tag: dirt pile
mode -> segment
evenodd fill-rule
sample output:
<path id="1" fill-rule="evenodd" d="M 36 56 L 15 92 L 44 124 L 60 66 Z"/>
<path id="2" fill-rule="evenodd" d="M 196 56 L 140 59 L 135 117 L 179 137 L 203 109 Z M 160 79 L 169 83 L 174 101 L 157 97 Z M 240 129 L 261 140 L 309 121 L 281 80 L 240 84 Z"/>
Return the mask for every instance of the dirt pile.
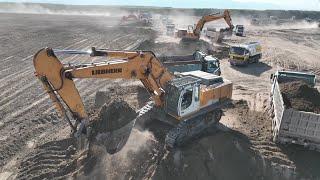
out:
<path id="1" fill-rule="evenodd" d="M 105 146 L 107 153 L 113 154 L 119 151 L 124 146 L 128 139 L 130 135 L 132 129 L 134 125 L 137 114 L 135 111 L 127 102 L 120 98 L 112 99 L 108 104 L 103 105 L 100 111 L 99 116 L 95 120 L 92 125 L 91 141 L 95 141 L 97 144 Z"/>
<path id="2" fill-rule="evenodd" d="M 246 137 L 234 131 L 223 132 L 221 131 L 197 140 L 187 146 L 168 153 L 163 159 L 161 163 L 158 167 L 152 179 L 182 179 L 186 180 L 197 179 L 260 179 L 262 176 L 262 164 L 258 156 L 256 156 L 254 151 L 250 149 L 250 143 Z"/>
<path id="3" fill-rule="evenodd" d="M 318 113 L 320 113 L 320 94 L 318 90 L 310 86 L 306 83 L 302 81 L 291 81 L 293 82 L 289 82 L 281 83 L 280 86 L 281 92 L 283 97 L 284 103 L 287 108 L 293 108 L 302 111 Z"/>

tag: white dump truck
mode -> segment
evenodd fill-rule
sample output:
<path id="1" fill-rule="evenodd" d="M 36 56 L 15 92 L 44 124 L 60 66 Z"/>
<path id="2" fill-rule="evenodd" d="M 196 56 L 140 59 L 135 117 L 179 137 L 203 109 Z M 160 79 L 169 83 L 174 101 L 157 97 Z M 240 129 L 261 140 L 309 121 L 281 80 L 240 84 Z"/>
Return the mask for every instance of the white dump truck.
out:
<path id="1" fill-rule="evenodd" d="M 169 36 L 174 36 L 175 34 L 175 24 L 171 23 L 167 23 L 169 24 L 166 24 L 166 35 Z"/>
<path id="2" fill-rule="evenodd" d="M 251 42 L 249 43 L 236 45 L 232 45 L 230 46 L 229 55 L 229 61 L 231 65 L 246 65 L 250 63 L 255 63 L 259 61 L 261 59 L 262 55 L 262 48 L 260 43 L 258 42 Z"/>
<path id="3" fill-rule="evenodd" d="M 238 36 L 244 36 L 244 26 L 242 25 L 236 25 L 235 30 L 235 35 Z"/>
<path id="4" fill-rule="evenodd" d="M 312 87 L 315 86 L 316 80 L 315 75 L 307 73 L 284 71 L 278 71 L 274 74 L 270 76 L 273 82 L 270 97 L 270 101 L 271 109 L 270 113 L 273 118 L 272 122 L 273 140 L 278 143 L 285 144 L 295 144 L 302 145 L 311 149 L 320 151 L 320 114 L 298 110 L 294 108 L 286 106 L 285 99 L 281 87 L 281 83 L 287 83 L 291 81 L 304 81 Z M 303 93 L 307 93 L 305 90 Z"/>

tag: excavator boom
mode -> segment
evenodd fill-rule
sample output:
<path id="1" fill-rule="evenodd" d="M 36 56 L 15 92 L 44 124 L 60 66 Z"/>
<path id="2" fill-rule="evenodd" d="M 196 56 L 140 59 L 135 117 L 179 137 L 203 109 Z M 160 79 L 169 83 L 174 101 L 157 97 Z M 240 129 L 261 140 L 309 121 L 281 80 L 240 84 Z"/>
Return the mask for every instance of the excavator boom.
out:
<path id="1" fill-rule="evenodd" d="M 203 16 L 198 22 L 193 32 L 195 36 L 200 36 L 200 32 L 201 32 L 205 24 L 205 23 L 210 22 L 221 19 L 224 19 L 228 25 L 230 29 L 233 29 L 234 25 L 233 27 L 232 21 L 229 10 L 225 10 L 222 15 L 218 14 L 212 14 Z"/>
<path id="2" fill-rule="evenodd" d="M 156 105 L 161 107 L 164 103 L 163 95 L 165 83 L 173 78 L 173 77 L 156 58 L 152 52 L 144 51 L 131 51 L 127 52 L 121 51 L 115 51 L 97 50 L 94 48 L 89 52 L 84 51 L 64 50 L 57 50 L 46 48 L 41 50 L 35 55 L 34 60 L 35 73 L 43 84 L 50 97 L 61 114 L 67 119 L 73 130 L 76 130 L 76 125 L 72 125 L 72 124 L 66 115 L 66 111 L 60 99 L 60 97 L 69 109 L 74 119 L 80 122 L 88 119 L 82 100 L 73 80 L 75 78 L 102 78 L 113 79 L 117 78 L 130 79 L 140 79 L 143 84 L 153 98 Z M 117 60 L 104 61 L 99 63 L 95 63 L 76 65 L 65 65 L 60 62 L 56 55 L 60 54 L 76 54 L 89 55 L 92 57 L 97 57 L 97 56 L 115 59 Z"/>
<path id="3" fill-rule="evenodd" d="M 211 14 L 203 16 L 197 23 L 194 29 L 193 26 L 188 26 L 188 31 L 186 30 L 178 30 L 178 32 L 176 34 L 177 37 L 182 38 L 182 40 L 187 40 L 185 41 L 192 40 L 197 40 L 200 38 L 200 34 L 205 24 L 205 23 L 210 22 L 221 19 L 224 19 L 228 25 L 230 27 L 227 29 L 232 31 L 234 27 L 232 23 L 232 21 L 229 10 L 226 10 L 222 13 L 224 14 Z"/>

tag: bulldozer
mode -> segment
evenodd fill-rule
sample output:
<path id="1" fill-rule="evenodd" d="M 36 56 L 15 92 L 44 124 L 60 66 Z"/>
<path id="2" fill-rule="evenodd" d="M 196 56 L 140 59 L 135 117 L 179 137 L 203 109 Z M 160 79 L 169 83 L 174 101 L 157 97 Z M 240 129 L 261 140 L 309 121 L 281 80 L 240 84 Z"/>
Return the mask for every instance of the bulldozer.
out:
<path id="1" fill-rule="evenodd" d="M 189 25 L 187 30 L 178 30 L 178 33 L 177 31 L 176 35 L 178 38 L 182 38 L 182 41 L 192 41 L 199 40 L 201 31 L 206 23 L 221 19 L 224 19 L 228 25 L 230 27 L 220 32 L 221 34 L 225 32 L 225 31 L 229 31 L 232 33 L 234 26 L 232 23 L 232 21 L 229 10 L 226 10 L 222 13 L 224 14 L 217 13 L 206 15 L 201 18 L 197 23 L 195 27 L 195 28 L 191 25 Z"/>
<path id="2" fill-rule="evenodd" d="M 125 144 L 135 123 L 144 117 L 149 117 L 172 125 L 172 129 L 166 134 L 165 143 L 168 148 L 174 148 L 184 144 L 196 136 L 202 133 L 204 130 L 217 124 L 223 114 L 222 108 L 231 101 L 232 93 L 232 82 L 219 76 L 200 71 L 195 71 L 189 72 L 185 75 L 181 74 L 177 77 L 165 67 L 152 51 L 115 51 L 103 49 L 97 49 L 93 47 L 90 51 L 68 50 L 63 50 L 48 48 L 43 48 L 36 53 L 33 60 L 36 77 L 40 80 L 58 112 L 69 124 L 75 137 L 87 137 L 89 144 L 95 142 L 108 141 L 112 141 L 112 143 L 101 142 L 113 147 L 106 147 L 107 151 L 112 154 L 118 152 Z M 135 79 L 140 80 L 150 96 L 150 101 L 136 113 L 136 117 L 122 117 L 123 113 L 120 105 L 114 108 L 117 110 L 111 115 L 117 114 L 117 119 L 109 118 L 110 114 L 106 114 L 104 118 L 99 120 L 93 120 L 89 117 L 75 84 L 74 80 L 80 78 L 121 79 Z M 64 64 L 57 58 L 61 55 L 79 55 L 88 56 L 88 58 L 104 58 L 107 60 L 91 63 L 69 64 Z M 94 128 L 106 126 L 105 132 L 98 131 Z"/>

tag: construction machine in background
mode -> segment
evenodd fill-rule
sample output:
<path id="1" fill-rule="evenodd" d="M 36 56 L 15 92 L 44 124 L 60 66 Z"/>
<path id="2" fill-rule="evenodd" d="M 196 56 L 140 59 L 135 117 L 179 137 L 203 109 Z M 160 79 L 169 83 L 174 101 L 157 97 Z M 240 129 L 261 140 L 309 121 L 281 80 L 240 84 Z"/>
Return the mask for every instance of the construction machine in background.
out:
<path id="1" fill-rule="evenodd" d="M 259 62 L 259 58 L 260 60 L 262 56 L 262 48 L 260 43 L 258 42 L 250 42 L 250 43 L 235 45 L 230 46 L 229 53 L 229 63 L 232 65 L 246 65 L 250 63 L 254 63 Z"/>
<path id="2" fill-rule="evenodd" d="M 183 41 L 193 40 L 199 40 L 201 31 L 206 23 L 221 19 L 224 19 L 228 25 L 229 27 L 224 30 L 220 31 L 230 31 L 232 35 L 232 32 L 234 27 L 232 23 L 232 18 L 231 20 L 230 12 L 227 10 L 225 10 L 222 15 L 219 13 L 206 15 L 201 18 L 198 22 L 194 28 L 192 25 L 189 25 L 187 30 L 178 30 L 178 33 L 177 31 L 176 35 L 178 38 L 182 38 Z"/>
<path id="3" fill-rule="evenodd" d="M 220 76 L 221 74 L 220 63 L 219 59 L 211 55 L 207 55 L 207 54 L 201 51 L 197 51 L 193 53 L 194 54 L 183 56 L 162 56 L 158 57 L 161 62 L 167 67 L 169 71 L 174 72 L 185 72 L 194 71 L 198 70 L 213 74 Z"/>
<path id="4" fill-rule="evenodd" d="M 296 97 L 288 97 L 284 91 L 286 89 L 280 88 L 284 84 L 296 81 L 301 81 L 307 84 L 309 87 L 305 85 L 298 87 L 294 87 L 297 89 L 303 88 L 303 94 L 305 95 L 298 94 L 299 98 L 303 98 L 299 96 L 312 96 L 308 98 L 315 99 L 320 97 L 318 92 L 317 95 L 312 95 L 312 92 L 317 90 L 310 90 L 315 86 L 316 82 L 316 76 L 310 73 L 306 73 L 289 71 L 278 71 L 271 76 L 272 84 L 270 99 L 272 123 L 273 140 L 278 143 L 285 144 L 299 144 L 311 149 L 320 151 L 320 114 L 316 112 L 308 112 L 291 107 L 290 98 L 298 98 Z M 301 106 L 304 108 L 310 108 L 310 102 L 303 99 L 295 99 L 295 104 L 302 100 L 303 105 Z M 299 85 L 301 83 L 297 83 L 292 85 L 295 86 Z M 286 86 L 287 89 L 290 86 Z"/>
<path id="5" fill-rule="evenodd" d="M 143 13 L 133 14 L 126 15 L 128 16 L 123 16 L 121 19 L 120 25 L 121 23 L 121 25 L 132 24 L 137 24 L 137 23 L 145 26 L 149 26 L 152 25 L 153 22 L 152 15 L 153 14 L 146 12 Z"/>
<path id="6" fill-rule="evenodd" d="M 235 30 L 235 35 L 238 36 L 244 36 L 244 26 L 242 25 L 236 25 Z"/>
<path id="7" fill-rule="evenodd" d="M 183 144 L 194 137 L 202 133 L 206 129 L 213 126 L 221 119 L 222 113 L 221 108 L 230 101 L 232 94 L 232 83 L 224 78 L 208 73 L 200 71 L 192 71 L 185 75 L 174 76 L 151 51 L 114 51 L 93 48 L 89 51 L 65 50 L 59 50 L 48 48 L 44 48 L 37 52 L 33 60 L 35 69 L 35 73 L 53 102 L 56 108 L 69 124 L 75 136 L 78 137 L 84 134 L 90 137 L 90 134 L 95 134 L 96 136 L 89 138 L 89 144 L 104 137 L 104 141 L 112 141 L 112 147 L 107 147 L 110 153 L 118 152 L 126 142 L 135 123 L 147 116 L 167 123 L 174 126 L 166 135 L 166 145 L 172 148 Z M 139 79 L 153 100 L 148 103 L 138 111 L 138 116 L 131 119 L 121 117 L 125 112 L 121 112 L 121 107 L 116 107 L 117 111 L 113 114 L 109 114 L 101 120 L 90 120 L 74 81 L 76 79 L 86 79 L 89 78 L 112 79 Z M 68 64 L 64 64 L 56 57 L 62 54 L 83 55 L 97 59 L 97 57 L 105 58 L 105 60 L 93 63 Z M 107 132 L 99 132 L 93 127 L 102 127 L 108 124 Z M 110 118 L 116 114 L 118 118 L 111 122 L 112 118 Z"/>
<path id="8" fill-rule="evenodd" d="M 167 23 L 166 26 L 166 35 L 169 36 L 174 36 L 175 32 L 175 24 L 171 23 Z"/>

